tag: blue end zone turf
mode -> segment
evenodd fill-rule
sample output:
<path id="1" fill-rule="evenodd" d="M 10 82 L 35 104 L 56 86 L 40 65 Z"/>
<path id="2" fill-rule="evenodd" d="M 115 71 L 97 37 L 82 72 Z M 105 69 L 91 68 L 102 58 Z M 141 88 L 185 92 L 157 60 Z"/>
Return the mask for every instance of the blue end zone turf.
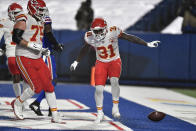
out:
<path id="1" fill-rule="evenodd" d="M 149 113 L 153 111 L 153 109 L 131 102 L 125 99 L 120 98 L 120 104 L 119 106 L 121 114 L 121 118 L 119 121 L 124 125 L 125 125 L 135 131 L 196 131 L 196 126 L 168 115 L 161 121 L 159 122 L 154 122 L 148 119 L 147 116 Z M 55 89 L 57 99 L 74 99 L 90 107 L 91 108 L 87 110 L 83 110 L 83 112 L 96 112 L 96 107 L 94 98 L 94 94 L 95 88 L 89 85 L 71 84 L 58 84 Z M 111 112 L 112 108 L 112 98 L 110 93 L 104 92 L 104 105 L 103 109 L 105 114 L 106 115 L 111 118 L 112 118 Z M 3 97 L 13 97 L 14 95 L 11 84 L 0 84 L 0 96 Z M 22 129 L 7 127 L 0 127 L 1 131 L 8 130 L 17 131 L 15 130 L 20 130 Z M 4 117 L 0 116 L 0 119 L 7 119 Z M 28 129 L 28 130 L 34 130 L 32 129 Z M 23 129 L 21 130 L 25 130 L 27 129 Z M 33 96 L 36 97 L 37 95 Z"/>

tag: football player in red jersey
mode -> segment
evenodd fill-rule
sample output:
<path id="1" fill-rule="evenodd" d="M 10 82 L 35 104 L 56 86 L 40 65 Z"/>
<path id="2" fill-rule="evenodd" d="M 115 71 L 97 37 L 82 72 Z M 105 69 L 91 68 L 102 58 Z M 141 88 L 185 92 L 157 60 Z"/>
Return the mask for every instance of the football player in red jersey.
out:
<path id="1" fill-rule="evenodd" d="M 91 46 L 95 47 L 96 53 L 96 58 L 97 58 L 95 66 L 95 89 L 96 87 L 95 95 L 95 99 L 98 113 L 96 118 L 95 123 L 99 123 L 103 120 L 104 116 L 103 109 L 103 93 L 105 84 L 108 77 L 109 77 L 112 89 L 112 94 L 113 104 L 112 113 L 113 117 L 118 118 L 120 117 L 120 114 L 118 106 L 119 104 L 119 98 L 120 92 L 119 83 L 119 79 L 121 71 L 121 61 L 119 52 L 118 39 L 118 38 L 127 40 L 131 42 L 139 44 L 153 48 L 158 46 L 159 41 L 146 42 L 143 40 L 133 35 L 128 34 L 124 32 L 120 29 L 118 27 L 114 26 L 108 28 L 107 23 L 103 18 L 95 18 L 91 26 L 91 31 L 86 32 L 85 35 L 84 40 L 85 38 L 85 43 L 80 52 L 76 60 L 71 64 L 70 69 L 71 71 L 75 70 L 82 57 L 83 57 L 90 47 Z"/>
<path id="2" fill-rule="evenodd" d="M 8 14 L 9 18 L 3 19 L 0 20 L 0 40 L 4 35 L 5 43 L 5 47 L 6 49 L 5 54 L 7 58 L 8 63 L 8 67 L 9 71 L 11 74 L 13 78 L 13 86 L 14 92 L 16 96 L 17 97 L 21 95 L 21 90 L 20 81 L 21 79 L 20 72 L 17 66 L 16 61 L 15 53 L 16 43 L 15 44 L 12 40 L 12 33 L 15 20 L 14 14 L 16 14 L 20 12 L 23 12 L 23 8 L 18 4 L 17 3 L 13 3 L 8 6 Z M 24 81 L 23 84 L 23 92 L 27 87 L 28 89 L 28 83 L 27 85 Z M 27 108 L 26 106 L 28 106 L 28 103 L 25 101 L 23 104 L 24 107 Z"/>
<path id="3" fill-rule="evenodd" d="M 14 113 L 18 119 L 24 119 L 21 107 L 22 103 L 26 100 L 31 97 L 36 93 L 40 93 L 43 89 L 45 91 L 46 99 L 52 113 L 52 118 L 51 122 L 56 123 L 62 123 L 57 111 L 56 96 L 54 91 L 54 87 L 52 84 L 52 78 L 49 69 L 41 57 L 43 53 L 45 54 L 49 54 L 48 52 L 49 50 L 42 47 L 42 38 L 44 33 L 49 33 L 44 28 L 43 18 L 45 14 L 45 10 L 47 9 L 45 2 L 42 0 L 29 0 L 28 3 L 27 7 L 28 11 L 28 14 L 21 13 L 17 14 L 14 16 L 16 20 L 14 27 L 13 32 L 12 40 L 16 43 L 16 61 L 21 73 L 24 80 L 29 84 L 30 88 L 27 88 L 22 94 L 22 95 L 12 102 L 12 105 L 14 109 Z"/>

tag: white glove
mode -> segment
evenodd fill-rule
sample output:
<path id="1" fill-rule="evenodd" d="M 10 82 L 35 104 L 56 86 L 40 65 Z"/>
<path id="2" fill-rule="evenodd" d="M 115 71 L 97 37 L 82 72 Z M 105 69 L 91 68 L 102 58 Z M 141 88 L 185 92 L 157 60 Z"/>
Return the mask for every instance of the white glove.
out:
<path id="1" fill-rule="evenodd" d="M 71 64 L 70 69 L 72 71 L 74 71 L 76 68 L 79 62 L 75 61 Z"/>
<path id="2" fill-rule="evenodd" d="M 32 42 L 28 42 L 28 43 L 27 47 L 32 49 L 36 51 L 42 51 L 42 44 Z"/>
<path id="3" fill-rule="evenodd" d="M 149 42 L 148 41 L 147 46 L 153 48 L 154 47 L 158 47 L 158 43 L 160 43 L 160 41 L 151 41 L 153 42 Z"/>
<path id="4" fill-rule="evenodd" d="M 47 48 L 42 48 L 41 51 L 42 49 L 42 54 L 46 56 L 49 56 L 50 54 L 50 50 Z"/>
<path id="5" fill-rule="evenodd" d="M 1 48 L 0 50 L 0 55 L 1 57 L 4 53 L 4 52 Z"/>

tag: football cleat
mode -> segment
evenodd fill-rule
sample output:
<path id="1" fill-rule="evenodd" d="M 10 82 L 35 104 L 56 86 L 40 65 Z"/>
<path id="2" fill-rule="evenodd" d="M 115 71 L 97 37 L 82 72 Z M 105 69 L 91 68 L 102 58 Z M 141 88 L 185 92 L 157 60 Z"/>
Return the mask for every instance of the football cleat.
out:
<path id="1" fill-rule="evenodd" d="M 49 107 L 48 112 L 48 116 L 52 116 L 52 113 Z"/>
<path id="2" fill-rule="evenodd" d="M 41 112 L 39 103 L 36 101 L 35 101 L 29 105 L 29 107 L 33 112 L 34 110 L 35 114 L 37 114 L 39 116 L 43 116 L 42 112 Z"/>
<path id="3" fill-rule="evenodd" d="M 58 113 L 58 111 L 56 115 L 52 117 L 51 122 L 53 123 L 66 124 L 66 122 L 62 121 Z"/>
<path id="4" fill-rule="evenodd" d="M 120 114 L 119 109 L 118 107 L 113 107 L 112 110 L 112 115 L 114 118 L 118 118 L 119 119 L 120 118 Z"/>
<path id="5" fill-rule="evenodd" d="M 27 101 L 24 101 L 22 105 L 22 110 L 25 111 L 23 110 L 28 110 L 29 109 L 29 105 Z"/>
<path id="6" fill-rule="evenodd" d="M 103 122 L 104 117 L 104 113 L 103 112 L 99 112 L 98 114 L 97 112 L 97 117 L 94 122 L 94 123 L 99 124 L 102 120 Z"/>
<path id="7" fill-rule="evenodd" d="M 16 99 L 12 101 L 11 104 L 12 107 L 14 111 L 14 113 L 16 117 L 17 118 L 21 120 L 25 119 L 24 118 L 22 112 L 22 102 L 21 104 L 18 100 L 17 102 L 17 99 Z"/>

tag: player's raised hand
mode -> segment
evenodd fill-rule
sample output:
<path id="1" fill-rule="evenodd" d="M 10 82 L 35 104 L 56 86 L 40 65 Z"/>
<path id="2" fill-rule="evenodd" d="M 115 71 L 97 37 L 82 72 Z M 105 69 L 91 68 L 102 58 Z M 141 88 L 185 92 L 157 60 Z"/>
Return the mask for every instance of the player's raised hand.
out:
<path id="1" fill-rule="evenodd" d="M 153 42 L 149 42 L 148 41 L 147 46 L 153 48 L 154 47 L 158 47 L 158 44 L 161 42 L 159 41 L 151 41 Z"/>
<path id="2" fill-rule="evenodd" d="M 70 69 L 72 71 L 74 71 L 76 68 L 79 62 L 75 61 L 71 64 Z"/>

